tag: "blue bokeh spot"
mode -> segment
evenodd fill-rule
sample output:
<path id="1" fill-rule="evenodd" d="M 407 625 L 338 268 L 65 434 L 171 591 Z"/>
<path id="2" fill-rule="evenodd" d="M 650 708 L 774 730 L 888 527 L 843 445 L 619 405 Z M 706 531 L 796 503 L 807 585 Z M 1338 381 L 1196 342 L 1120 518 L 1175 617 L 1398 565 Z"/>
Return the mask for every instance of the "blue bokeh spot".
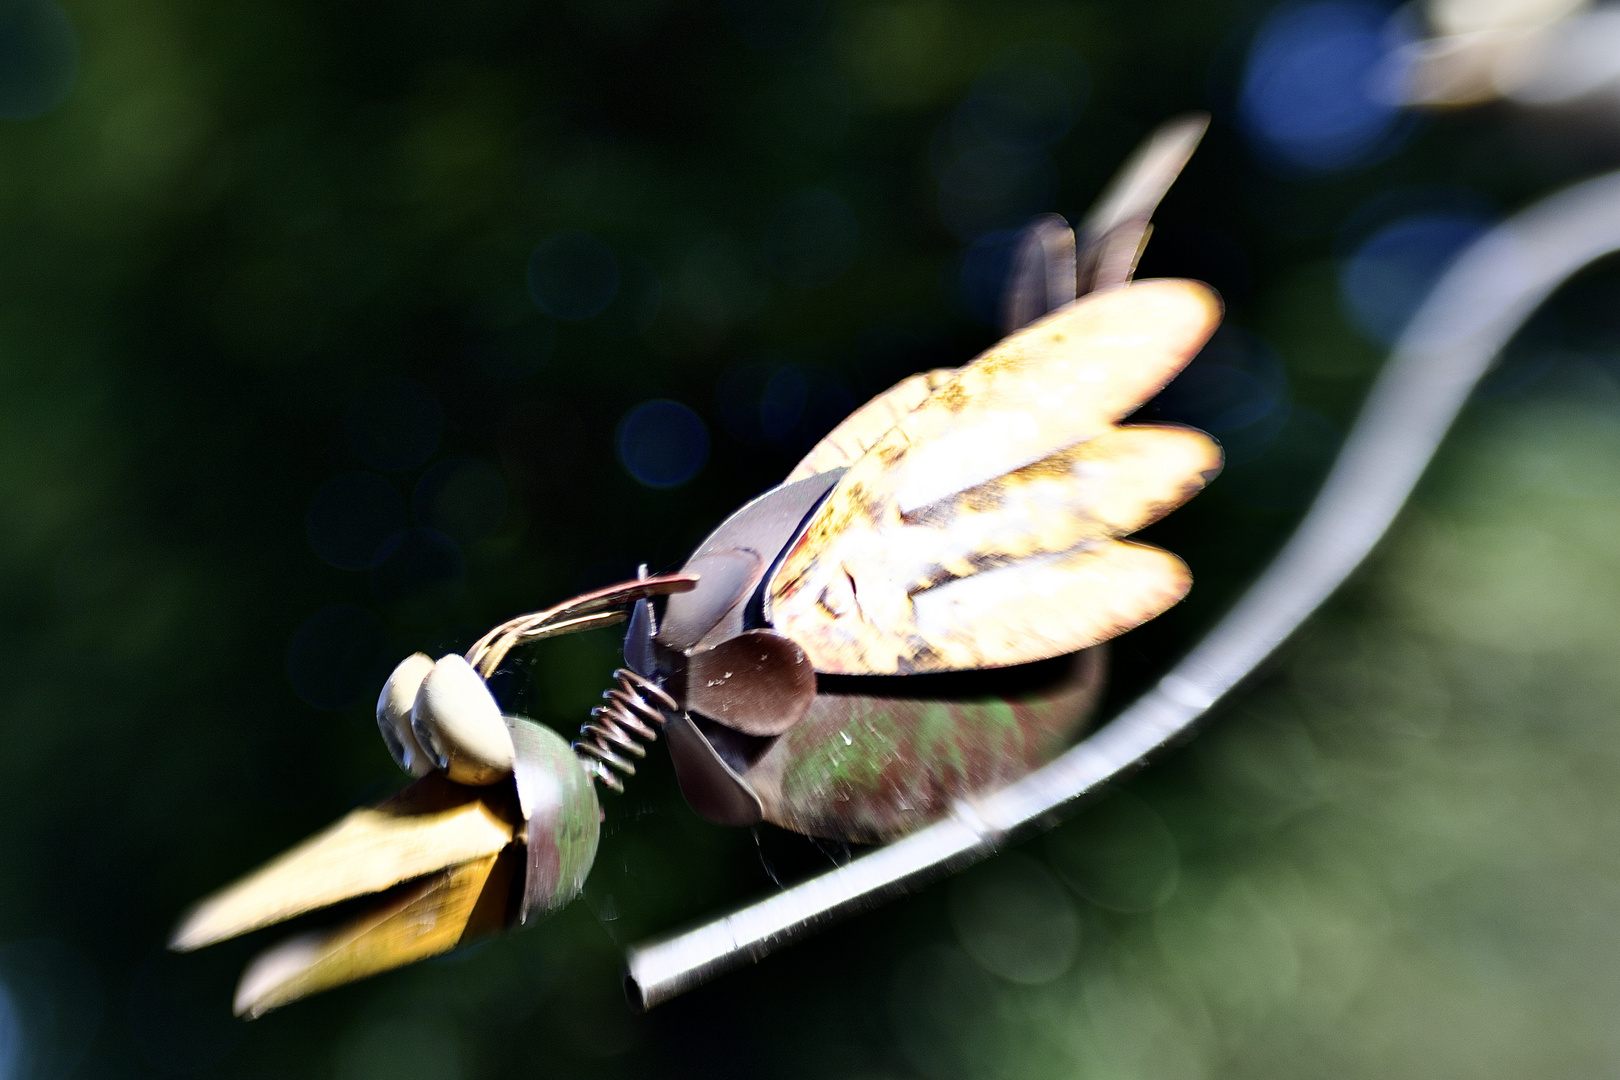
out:
<path id="1" fill-rule="evenodd" d="M 492 466 L 475 458 L 459 457 L 441 461 L 426 470 L 415 488 L 412 504 L 418 522 L 448 536 L 458 544 L 473 544 L 494 533 L 498 528 L 505 514 L 507 499 L 506 486 L 500 475 Z"/>
<path id="2" fill-rule="evenodd" d="M 610 249 L 598 239 L 583 232 L 569 231 L 555 234 L 538 245 L 529 262 L 527 277 L 530 294 L 536 304 L 549 315 L 565 321 L 577 321 L 591 318 L 606 310 L 616 295 L 619 284 L 618 264 Z"/>
<path id="3" fill-rule="evenodd" d="M 1354 324 L 1376 342 L 1393 343 L 1451 261 L 1487 227 L 1479 217 L 1449 213 L 1431 213 L 1405 217 L 1381 229 L 1361 244 L 1342 268 L 1339 281 L 1341 301 L 1345 311 Z"/>
<path id="4" fill-rule="evenodd" d="M 370 568 L 375 564 L 386 541 L 407 526 L 407 511 L 404 498 L 391 482 L 376 474 L 357 472 L 342 475 L 327 482 L 315 493 L 306 516 L 306 534 L 313 549 L 320 558 L 336 567 L 354 570 Z"/>
<path id="5" fill-rule="evenodd" d="M 397 471 L 415 468 L 428 460 L 437 448 L 443 428 L 443 411 L 438 401 L 424 386 L 410 378 L 388 377 L 371 384 L 350 407 L 345 417 L 345 426 L 350 444 L 357 457 L 369 467 L 386 471 Z"/>
<path id="6" fill-rule="evenodd" d="M 24 1033 L 21 1018 L 6 984 L 0 981 L 0 1080 L 20 1080 L 23 1057 Z"/>
<path id="7" fill-rule="evenodd" d="M 465 560 L 456 542 L 444 533 L 432 528 L 412 528 L 396 534 L 384 546 L 369 576 L 373 595 L 384 605 L 435 593 L 440 599 L 454 599 L 459 593 L 465 580 Z"/>
<path id="8" fill-rule="evenodd" d="M 1393 54 L 1385 7 L 1351 0 L 1319 0 L 1313 3 L 1285 5 L 1272 13 L 1262 25 L 1251 46 L 1240 92 L 1240 110 L 1245 128 L 1262 153 L 1285 167 L 1307 172 L 1331 172 L 1367 161 L 1392 147 L 1400 113 L 1397 106 L 1377 91 L 1380 79 L 1389 77 L 1385 66 Z"/>
<path id="9" fill-rule="evenodd" d="M 617 435 L 617 448 L 621 462 L 633 478 L 648 487 L 671 488 L 686 483 L 700 471 L 708 456 L 709 436 L 703 421 L 687 406 L 671 400 L 654 400 L 639 405 L 628 414 L 620 424 Z"/>
<path id="10" fill-rule="evenodd" d="M 300 626 L 289 642 L 286 671 L 297 695 L 313 707 L 329 710 L 341 710 L 355 703 L 369 689 L 380 682 L 380 670 L 385 656 L 386 636 L 380 620 L 371 612 L 354 605 L 336 605 L 317 612 Z"/>
<path id="11" fill-rule="evenodd" d="M 49 0 L 0 0 L 0 118 L 15 120 L 30 119 L 47 113 L 64 102 L 75 83 L 79 64 L 79 49 L 75 34 L 65 10 Z"/>

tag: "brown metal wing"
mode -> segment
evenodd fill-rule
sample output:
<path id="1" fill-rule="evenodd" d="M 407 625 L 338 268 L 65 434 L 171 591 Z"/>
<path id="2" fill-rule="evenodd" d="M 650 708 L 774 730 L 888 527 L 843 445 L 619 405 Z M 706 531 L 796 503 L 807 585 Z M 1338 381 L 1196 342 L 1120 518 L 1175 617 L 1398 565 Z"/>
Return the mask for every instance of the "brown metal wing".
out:
<path id="1" fill-rule="evenodd" d="M 1077 294 L 1123 286 L 1133 278 L 1138 260 L 1150 236 L 1152 215 L 1193 154 L 1207 129 L 1210 117 L 1204 113 L 1194 113 L 1170 120 L 1156 128 L 1120 170 L 1080 224 L 1073 257 Z"/>
<path id="2" fill-rule="evenodd" d="M 914 673 L 1012 665 L 1086 648 L 1151 618 L 1181 598 L 1191 581 L 1183 564 L 1168 553 L 1118 540 L 1186 501 L 1220 468 L 1220 449 L 1203 433 L 1166 426 L 1117 427 L 1118 421 L 1163 387 L 1197 352 L 1219 321 L 1219 302 L 1208 288 L 1192 281 L 1147 281 L 1087 297 L 1009 337 L 970 363 L 893 426 L 843 476 L 770 580 L 768 614 L 774 626 L 801 646 L 819 672 L 850 674 Z"/>

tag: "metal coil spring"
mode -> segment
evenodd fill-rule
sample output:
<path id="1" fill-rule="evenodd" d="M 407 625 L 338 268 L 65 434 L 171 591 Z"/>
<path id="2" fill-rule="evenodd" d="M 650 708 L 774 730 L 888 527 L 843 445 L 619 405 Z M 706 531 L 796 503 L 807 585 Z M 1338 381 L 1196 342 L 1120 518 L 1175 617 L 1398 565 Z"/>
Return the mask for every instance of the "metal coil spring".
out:
<path id="1" fill-rule="evenodd" d="M 619 751 L 641 758 L 647 754 L 642 742 L 655 741 L 666 719 L 665 713 L 678 711 L 677 702 L 657 684 L 632 670 L 622 668 L 613 673 L 620 686 L 603 693 L 608 703 L 592 710 L 591 721 L 581 727 L 581 739 L 573 743 L 573 749 L 584 763 L 586 770 L 607 787 L 622 794 L 623 785 L 616 772 L 627 776 L 635 774 L 635 765 Z"/>

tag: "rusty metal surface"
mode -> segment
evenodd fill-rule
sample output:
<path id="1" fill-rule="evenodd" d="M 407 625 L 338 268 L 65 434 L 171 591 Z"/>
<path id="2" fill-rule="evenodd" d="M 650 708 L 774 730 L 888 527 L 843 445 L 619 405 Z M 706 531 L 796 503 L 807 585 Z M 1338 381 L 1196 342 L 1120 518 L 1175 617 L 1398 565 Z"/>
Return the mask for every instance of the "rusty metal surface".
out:
<path id="1" fill-rule="evenodd" d="M 645 742 L 655 741 L 667 715 L 677 713 L 679 705 L 663 688 L 647 677 L 627 668 L 614 671 L 618 686 L 603 693 L 607 703 L 592 710 L 591 720 L 581 727 L 581 738 L 572 745 L 587 771 L 612 790 L 622 792 L 623 788 L 619 775 L 634 775 L 635 767 L 630 758 L 645 758 Z"/>
<path id="2" fill-rule="evenodd" d="M 805 718 L 755 759 L 743 775 L 763 803 L 765 819 L 799 833 L 866 843 L 891 840 L 941 818 L 959 798 L 998 788 L 1048 762 L 1072 740 L 1096 707 L 1106 676 L 1106 646 L 1052 660 L 993 671 L 905 677 L 821 677 L 822 688 Z"/>
<path id="3" fill-rule="evenodd" d="M 516 751 L 513 774 L 522 814 L 526 822 L 524 872 L 520 901 L 514 914 L 517 925 L 527 925 L 563 907 L 579 893 L 593 863 L 598 846 L 600 811 L 592 779 L 565 741 L 550 729 L 523 718 L 507 717 Z"/>
<path id="4" fill-rule="evenodd" d="M 685 708 L 725 726 L 756 737 L 780 735 L 799 722 L 817 696 L 817 677 L 802 649 L 790 639 L 769 629 L 745 631 L 712 649 L 692 655 L 686 668 Z"/>
<path id="5" fill-rule="evenodd" d="M 699 730 L 691 718 L 683 714 L 672 717 L 665 728 L 667 744 L 684 798 L 700 816 L 716 824 L 730 826 L 750 826 L 763 820 L 763 807 L 754 790 L 717 751 L 709 738 Z"/>
<path id="6" fill-rule="evenodd" d="M 786 482 L 759 495 L 731 514 L 694 549 L 692 559 L 715 552 L 737 548 L 774 555 L 789 541 L 808 515 L 844 474 L 840 469 L 794 481 Z"/>
<path id="7" fill-rule="evenodd" d="M 518 616 L 491 629 L 468 649 L 465 658 L 486 680 L 492 675 L 511 648 L 528 641 L 622 621 L 623 615 L 607 609 L 625 607 L 643 598 L 691 591 L 699 582 L 691 575 L 671 574 L 633 579 L 582 594 L 546 610 Z"/>
<path id="8" fill-rule="evenodd" d="M 657 667 L 657 651 L 654 645 L 656 630 L 656 621 L 650 600 L 642 599 L 634 603 L 626 631 L 623 654 L 627 667 L 645 677 L 652 677 Z"/>
<path id="9" fill-rule="evenodd" d="M 699 578 L 696 588 L 685 594 L 669 597 L 655 637 L 660 646 L 681 652 L 712 648 L 746 629 L 748 610 L 756 589 L 783 548 L 791 541 L 814 509 L 844 473 L 839 469 L 777 486 L 745 504 L 726 519 L 697 546 L 680 573 Z"/>

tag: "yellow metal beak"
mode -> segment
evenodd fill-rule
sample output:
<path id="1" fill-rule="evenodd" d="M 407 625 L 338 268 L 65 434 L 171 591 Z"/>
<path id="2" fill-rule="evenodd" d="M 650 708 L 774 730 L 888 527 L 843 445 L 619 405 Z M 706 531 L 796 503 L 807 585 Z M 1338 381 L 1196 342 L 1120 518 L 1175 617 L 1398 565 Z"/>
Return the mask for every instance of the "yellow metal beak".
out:
<path id="1" fill-rule="evenodd" d="M 480 789 L 457 785 L 436 774 L 425 777 L 377 807 L 356 810 L 330 827 L 194 907 L 176 930 L 169 947 L 185 952 L 344 901 L 377 894 L 369 909 L 335 929 L 299 935 L 267 950 L 249 964 L 236 991 L 235 1012 L 251 1018 L 307 995 L 450 950 L 477 937 L 499 932 L 508 920 L 515 858 L 509 853 L 522 821 L 511 782 Z"/>

